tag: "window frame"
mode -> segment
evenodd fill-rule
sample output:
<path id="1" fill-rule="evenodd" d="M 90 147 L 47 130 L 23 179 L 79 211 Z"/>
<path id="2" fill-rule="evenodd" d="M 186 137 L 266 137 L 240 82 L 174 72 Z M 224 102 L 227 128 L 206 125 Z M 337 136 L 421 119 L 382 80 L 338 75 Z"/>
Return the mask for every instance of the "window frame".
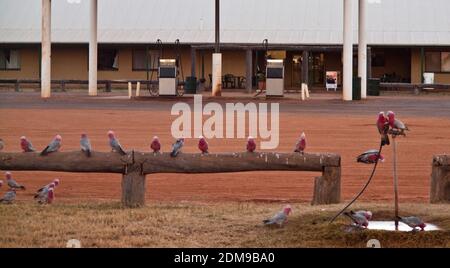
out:
<path id="1" fill-rule="evenodd" d="M 21 50 L 17 48 L 13 48 L 3 47 L 4 48 L 0 48 L 0 50 L 14 50 L 18 51 L 18 63 L 19 67 L 17 68 L 7 68 L 5 64 L 5 68 L 4 68 L 0 66 L 0 71 L 21 71 L 22 62 L 20 61 L 22 60 L 21 55 Z"/>
<path id="2" fill-rule="evenodd" d="M 115 72 L 119 71 L 120 65 L 120 60 L 119 51 L 121 51 L 117 48 L 104 47 L 102 48 L 98 48 L 97 65 L 97 70 L 100 71 L 115 71 Z M 116 51 L 117 63 L 118 67 L 117 68 L 111 67 L 100 68 L 99 63 L 100 51 L 102 50 L 114 50 Z"/>
<path id="3" fill-rule="evenodd" d="M 146 67 L 142 68 L 135 68 L 134 61 L 135 63 L 135 51 L 144 51 L 144 55 L 147 50 L 144 48 L 133 48 L 132 51 L 132 71 L 135 72 L 143 72 L 147 71 L 147 69 Z M 158 71 L 158 68 L 152 68 L 151 66 L 152 60 L 153 59 L 149 58 L 150 62 L 148 62 L 149 66 L 148 71 Z M 148 51 L 152 51 L 150 48 Z M 155 49 L 154 51 L 156 51 Z"/>
<path id="4" fill-rule="evenodd" d="M 443 53 L 450 53 L 450 50 L 426 50 L 424 54 L 423 65 L 424 63 L 424 72 L 429 73 L 446 74 L 450 74 L 450 70 L 448 71 L 444 71 L 442 67 L 442 59 Z M 426 58 L 427 53 L 439 53 L 439 71 L 434 71 L 427 69 L 426 60 L 427 62 L 427 56 Z"/>

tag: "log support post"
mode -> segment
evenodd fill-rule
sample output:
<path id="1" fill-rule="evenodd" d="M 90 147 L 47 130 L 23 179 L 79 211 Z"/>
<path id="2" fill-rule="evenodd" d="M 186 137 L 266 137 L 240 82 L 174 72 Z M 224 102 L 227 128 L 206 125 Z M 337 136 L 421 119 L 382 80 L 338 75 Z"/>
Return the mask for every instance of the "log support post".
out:
<path id="1" fill-rule="evenodd" d="M 341 202 L 340 201 L 341 183 L 341 166 L 324 166 L 322 176 L 316 177 L 314 183 L 314 191 L 313 196 L 312 205 L 329 204 L 333 204 Z"/>
<path id="2" fill-rule="evenodd" d="M 126 207 L 141 207 L 145 205 L 146 180 L 145 175 L 142 169 L 142 165 L 135 163 L 131 165 L 127 165 L 124 173 L 122 177 L 122 184 L 121 182 L 122 190 L 122 204 Z"/>
<path id="3" fill-rule="evenodd" d="M 446 155 L 435 155 L 433 158 L 431 179 L 430 196 L 430 203 L 450 203 L 450 156 Z"/>

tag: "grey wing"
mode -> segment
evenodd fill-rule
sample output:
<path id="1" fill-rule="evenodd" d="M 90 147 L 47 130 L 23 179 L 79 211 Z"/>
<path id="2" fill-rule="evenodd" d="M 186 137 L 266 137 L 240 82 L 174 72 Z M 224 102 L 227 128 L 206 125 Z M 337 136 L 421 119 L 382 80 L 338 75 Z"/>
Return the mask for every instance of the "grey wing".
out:
<path id="1" fill-rule="evenodd" d="M 416 226 L 421 224 L 422 222 L 423 224 L 422 220 L 417 217 L 412 216 L 410 217 L 404 217 L 403 216 L 402 221 L 409 225 L 414 225 Z"/>
<path id="2" fill-rule="evenodd" d="M 89 140 L 87 139 L 82 139 L 80 142 L 81 148 L 84 150 L 91 150 L 91 145 Z"/>
<path id="3" fill-rule="evenodd" d="M 60 142 L 58 140 L 54 140 L 48 145 L 48 149 L 47 152 L 53 152 L 58 150 L 60 146 Z"/>
<path id="4" fill-rule="evenodd" d="M 402 129 L 407 129 L 404 123 L 401 121 L 397 119 L 395 119 L 394 124 L 395 128 Z"/>
<path id="5" fill-rule="evenodd" d="M 4 200 L 7 201 L 12 201 L 15 199 L 16 193 L 14 191 L 11 191 L 7 192 L 4 196 Z"/>
<path id="6" fill-rule="evenodd" d="M 30 141 L 27 141 L 27 148 L 28 150 L 33 152 L 37 150 L 35 149 Z"/>

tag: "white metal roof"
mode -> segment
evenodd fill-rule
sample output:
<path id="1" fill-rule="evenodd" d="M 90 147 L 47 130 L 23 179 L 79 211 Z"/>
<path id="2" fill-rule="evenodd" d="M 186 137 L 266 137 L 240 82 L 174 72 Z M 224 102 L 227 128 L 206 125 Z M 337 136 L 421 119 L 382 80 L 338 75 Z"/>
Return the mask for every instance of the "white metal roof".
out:
<path id="1" fill-rule="evenodd" d="M 342 44 L 343 0 L 221 0 L 221 43 L 261 43 L 266 37 L 271 43 L 284 44 Z M 98 38 L 101 43 L 154 43 L 158 38 L 165 42 L 172 42 L 178 38 L 183 43 L 214 43 L 214 0 L 98 0 Z M 373 45 L 377 44 L 390 45 L 450 45 L 450 0 L 366 0 L 370 2 L 382 2 L 378 4 L 368 4 L 368 43 Z M 0 0 L 0 43 L 33 43 L 40 42 L 41 14 L 41 0 Z M 52 43 L 88 43 L 89 29 L 89 0 L 52 0 Z M 354 42 L 357 43 L 357 0 L 354 0 Z M 68 3 L 80 1 L 79 4 Z"/>

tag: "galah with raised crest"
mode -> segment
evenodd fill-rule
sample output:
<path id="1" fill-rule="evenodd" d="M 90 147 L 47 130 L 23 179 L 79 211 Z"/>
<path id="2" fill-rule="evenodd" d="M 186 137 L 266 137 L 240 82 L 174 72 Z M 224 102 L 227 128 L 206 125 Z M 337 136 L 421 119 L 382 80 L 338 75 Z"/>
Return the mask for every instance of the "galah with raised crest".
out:
<path id="1" fill-rule="evenodd" d="M 422 232 L 426 226 L 426 224 L 418 217 L 414 216 L 411 216 L 407 217 L 397 217 L 397 218 L 399 221 L 404 223 L 410 227 L 413 228 L 413 231 L 417 229 L 415 228 L 420 228 Z"/>
<path id="2" fill-rule="evenodd" d="M 384 113 L 385 112 L 380 112 L 378 116 L 376 126 L 377 124 L 377 128 L 381 137 L 381 140 L 382 146 L 386 145 L 390 145 L 389 136 L 388 137 L 389 126 L 389 122 Z"/>
<path id="3" fill-rule="evenodd" d="M 116 138 L 115 133 L 111 130 L 109 131 L 108 132 L 109 144 L 112 150 L 112 151 L 117 152 L 122 155 L 126 155 L 126 152 L 125 152 L 120 144 L 119 140 Z"/>
<path id="4" fill-rule="evenodd" d="M 372 164 L 376 163 L 377 160 L 383 162 L 384 162 L 385 159 L 383 155 L 379 154 L 379 151 L 375 149 L 371 149 L 373 150 L 369 150 L 361 154 L 357 157 L 357 162 L 359 162 L 367 164 Z"/>
<path id="5" fill-rule="evenodd" d="M 49 144 L 41 153 L 42 156 L 48 155 L 50 153 L 59 151 L 60 147 L 61 149 L 62 138 L 59 134 L 54 137 L 54 138 Z"/>
<path id="6" fill-rule="evenodd" d="M 161 148 L 160 140 L 159 140 L 158 136 L 154 136 L 151 143 L 150 147 L 153 151 L 153 153 L 157 153 L 160 152 Z"/>
<path id="7" fill-rule="evenodd" d="M 298 152 L 303 154 L 305 149 L 306 149 L 306 136 L 304 132 L 302 132 L 299 139 L 296 144 L 295 147 L 294 152 Z"/>
<path id="8" fill-rule="evenodd" d="M 401 135 L 406 136 L 405 131 L 409 131 L 409 129 L 403 122 L 396 118 L 395 113 L 391 111 L 388 111 L 387 114 L 389 124 L 391 128 L 391 133 L 394 135 Z"/>
<path id="9" fill-rule="evenodd" d="M 10 189 L 16 190 L 19 189 L 25 190 L 26 189 L 25 186 L 22 185 L 16 182 L 12 177 L 12 176 L 11 172 L 5 172 L 5 176 L 7 181 L 7 183 Z"/>
<path id="10" fill-rule="evenodd" d="M 30 140 L 28 140 L 25 136 L 21 136 L 20 139 L 20 145 L 23 152 L 35 152 L 36 150 L 33 146 Z"/>
<path id="11" fill-rule="evenodd" d="M 283 209 L 283 210 L 274 215 L 273 217 L 263 220 L 263 223 L 266 225 L 274 225 L 276 224 L 281 227 L 285 224 L 287 223 L 288 217 L 292 211 L 292 209 L 290 205 L 286 205 Z"/>
<path id="12" fill-rule="evenodd" d="M 202 154 L 208 154 L 208 143 L 204 137 L 203 136 L 199 136 L 199 138 L 198 147 Z"/>
<path id="13" fill-rule="evenodd" d="M 182 148 L 184 144 L 184 138 L 178 138 L 174 144 L 172 144 L 172 150 L 170 154 L 171 157 L 175 157 L 180 153 Z"/>
<path id="14" fill-rule="evenodd" d="M 253 137 L 251 136 L 250 135 L 247 139 L 246 150 L 251 153 L 255 151 L 256 149 L 256 143 Z"/>
<path id="15" fill-rule="evenodd" d="M 91 144 L 89 139 L 85 133 L 83 133 L 81 134 L 80 143 L 81 151 L 88 157 L 92 156 L 91 155 L 92 149 Z"/>
<path id="16" fill-rule="evenodd" d="M 9 191 L 4 194 L 3 198 L 0 199 L 0 203 L 12 204 L 11 203 L 15 201 L 16 196 L 16 192 L 14 189 Z"/>
<path id="17" fill-rule="evenodd" d="M 351 212 L 344 212 L 344 215 L 348 216 L 357 227 L 366 228 L 368 227 L 369 222 L 365 215 L 361 213 L 356 213 L 353 211 L 349 211 Z"/>
<path id="18" fill-rule="evenodd" d="M 55 179 L 50 183 L 44 186 L 37 190 L 35 194 L 37 195 L 38 194 L 42 192 L 43 191 L 47 191 L 50 187 L 52 184 L 54 188 L 55 187 L 59 185 L 60 181 L 57 177 L 56 179 Z"/>

